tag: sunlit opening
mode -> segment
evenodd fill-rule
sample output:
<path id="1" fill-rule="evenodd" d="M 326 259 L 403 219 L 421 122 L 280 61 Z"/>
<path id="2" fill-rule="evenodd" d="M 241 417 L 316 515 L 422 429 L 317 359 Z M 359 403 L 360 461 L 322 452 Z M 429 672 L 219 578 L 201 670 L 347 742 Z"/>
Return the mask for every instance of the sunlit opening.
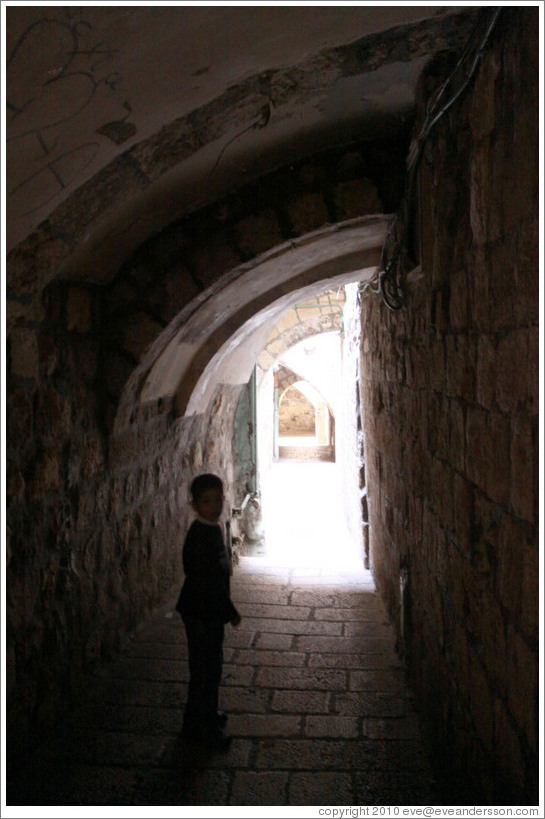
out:
<path id="1" fill-rule="evenodd" d="M 341 328 L 333 331 L 313 334 L 279 352 L 258 389 L 257 410 L 259 449 L 258 456 L 264 538 L 262 555 L 269 563 L 293 568 L 299 572 L 325 577 L 338 573 L 370 575 L 364 568 L 359 508 L 357 454 L 350 450 L 356 447 L 354 385 L 354 372 L 345 373 L 346 357 L 345 342 Z M 350 391 L 347 399 L 347 381 L 350 381 Z"/>

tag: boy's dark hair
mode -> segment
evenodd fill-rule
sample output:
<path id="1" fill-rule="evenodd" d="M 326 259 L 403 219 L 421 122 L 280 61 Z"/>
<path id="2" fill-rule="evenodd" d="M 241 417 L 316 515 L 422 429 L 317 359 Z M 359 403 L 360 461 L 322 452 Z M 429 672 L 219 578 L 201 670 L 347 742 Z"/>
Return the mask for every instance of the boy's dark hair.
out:
<path id="1" fill-rule="evenodd" d="M 218 489 L 223 492 L 223 482 L 217 475 L 210 473 L 205 473 L 194 478 L 190 486 L 190 493 L 193 501 L 197 501 L 203 492 L 209 489 Z"/>

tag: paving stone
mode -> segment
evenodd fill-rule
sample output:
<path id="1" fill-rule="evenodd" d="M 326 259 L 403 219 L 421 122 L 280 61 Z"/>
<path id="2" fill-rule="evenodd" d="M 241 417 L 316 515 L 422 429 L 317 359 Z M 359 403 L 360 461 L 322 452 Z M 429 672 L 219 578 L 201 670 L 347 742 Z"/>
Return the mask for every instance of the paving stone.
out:
<path id="1" fill-rule="evenodd" d="M 399 772 L 394 770 L 388 772 L 358 773 L 354 774 L 354 804 L 362 805 L 429 805 L 433 806 L 442 804 L 435 781 L 431 775 L 421 771 Z"/>
<path id="2" fill-rule="evenodd" d="M 352 777 L 347 774 L 315 772 L 311 773 L 295 773 L 290 777 L 289 790 L 289 805 L 311 805 L 315 806 L 322 805 L 349 805 L 354 804 L 352 783 Z"/>
<path id="3" fill-rule="evenodd" d="M 251 686 L 255 672 L 254 666 L 247 666 L 224 663 L 223 667 L 222 682 L 223 685 L 246 686 Z"/>
<path id="4" fill-rule="evenodd" d="M 407 701 L 402 697 L 387 693 L 373 693 L 363 692 L 361 693 L 334 693 L 331 711 L 344 715 L 351 715 L 369 717 L 401 717 L 407 713 Z"/>
<path id="5" fill-rule="evenodd" d="M 287 737 L 300 735 L 302 718 L 299 716 L 293 716 L 273 714 L 245 714 L 241 715 L 235 714 L 229 718 L 229 732 L 234 736 L 258 737 L 277 736 Z"/>
<path id="6" fill-rule="evenodd" d="M 302 652 L 286 651 L 276 651 L 261 649 L 253 650 L 238 650 L 234 662 L 239 663 L 257 666 L 259 668 L 267 666 L 287 666 L 291 667 L 304 666 L 306 659 L 306 654 Z"/>
<path id="7" fill-rule="evenodd" d="M 183 791 L 185 800 L 182 804 L 203 806 L 208 805 L 222 806 L 227 804 L 231 775 L 223 771 L 213 770 L 201 770 L 193 773 L 192 777 L 187 779 L 187 783 Z"/>
<path id="8" fill-rule="evenodd" d="M 358 770 L 368 767 L 371 761 L 372 747 L 358 739 L 351 740 L 335 741 L 311 738 L 313 739 L 294 739 L 260 740 L 256 765 L 257 769 L 269 769 L 321 771 L 337 771 Z"/>
<path id="9" fill-rule="evenodd" d="M 389 653 L 346 654 L 334 654 L 310 653 L 308 659 L 308 667 L 328 668 L 365 669 L 380 669 L 391 668 L 397 662 L 399 663 L 397 656 Z"/>
<path id="10" fill-rule="evenodd" d="M 379 623 L 389 625 L 383 607 L 373 603 L 368 605 L 347 608 L 345 605 L 338 607 L 331 607 L 320 608 L 316 616 L 322 621 L 340 621 L 344 623 L 352 621 L 356 623 Z"/>
<path id="11" fill-rule="evenodd" d="M 186 702 L 188 683 L 178 683 L 168 682 L 164 684 L 161 696 L 161 705 L 166 708 L 173 708 L 182 707 Z"/>
<path id="12" fill-rule="evenodd" d="M 245 620 L 246 626 L 260 632 L 271 633 L 283 633 L 296 635 L 298 634 L 305 635 L 309 634 L 328 635 L 342 635 L 342 623 L 337 623 L 308 620 L 274 619 L 256 618 L 251 617 Z"/>
<path id="13" fill-rule="evenodd" d="M 388 644 L 394 645 L 394 640 L 392 631 L 392 627 L 388 622 L 365 621 L 356 621 L 352 622 L 346 622 L 344 626 L 343 635 L 351 637 L 354 636 L 360 636 L 376 639 L 384 639 Z"/>
<path id="14" fill-rule="evenodd" d="M 311 611 L 310 607 L 300 606 L 283 606 L 277 605 L 257 604 L 244 602 L 237 606 L 241 615 L 245 618 L 266 618 L 272 620 L 282 619 L 293 620 L 304 620 L 310 617 Z"/>
<path id="15" fill-rule="evenodd" d="M 354 583 L 344 587 L 325 573 L 313 580 L 308 574 L 243 558 L 236 572 L 243 622 L 240 629 L 226 629 L 220 707 L 226 711 L 233 740 L 228 752 L 220 753 L 182 743 L 181 728 L 189 678 L 185 633 L 180 618 L 170 610 L 156 613 L 134 636 L 120 656 L 91 677 L 85 702 L 42 748 L 29 768 L 30 782 L 42 781 L 40 794 L 19 776 L 18 794 L 33 792 L 36 804 L 159 805 L 336 805 L 433 804 L 434 785 L 410 691 L 405 687 L 403 666 L 393 648 L 393 635 L 377 595 Z"/>
<path id="16" fill-rule="evenodd" d="M 292 606 L 332 607 L 352 605 L 357 606 L 369 605 L 374 602 L 376 597 L 375 593 L 367 592 L 363 591 L 359 592 L 341 592 L 337 591 L 330 593 L 321 590 L 311 589 L 295 589 L 292 593 L 290 602 Z M 377 600 L 377 608 L 380 605 Z"/>
<path id="17" fill-rule="evenodd" d="M 383 692 L 391 694 L 398 694 L 404 691 L 405 687 L 402 674 L 400 669 L 378 669 L 380 670 L 349 671 L 349 679 L 348 690 L 353 691 L 372 691 Z"/>
<path id="18" fill-rule="evenodd" d="M 264 633 L 258 635 L 255 646 L 261 649 L 274 649 L 279 650 L 283 649 L 288 650 L 291 648 L 293 641 L 293 636 L 290 634 L 284 634 Z"/>
<path id="19" fill-rule="evenodd" d="M 278 574 L 268 573 L 258 574 L 253 572 L 246 574 L 242 573 L 241 569 L 236 567 L 236 573 L 232 578 L 231 589 L 235 594 L 238 587 L 251 586 L 257 587 L 260 586 L 283 586 L 288 587 L 290 583 L 289 577 L 284 573 Z"/>
<path id="20" fill-rule="evenodd" d="M 226 629 L 225 633 L 224 646 L 238 647 L 245 648 L 250 648 L 256 638 L 256 632 L 252 630 L 247 630 L 241 627 Z M 248 624 L 244 623 L 245 627 Z"/>
<path id="21" fill-rule="evenodd" d="M 232 589 L 231 595 L 237 606 L 240 609 L 241 604 L 249 602 L 253 604 L 288 605 L 290 591 L 283 588 L 262 586 L 260 587 L 248 587 L 240 586 L 236 591 Z"/>
<path id="22" fill-rule="evenodd" d="M 196 769 L 220 769 L 225 770 L 232 769 L 247 769 L 249 765 L 250 754 L 253 753 L 253 742 L 245 738 L 237 737 L 233 740 L 227 752 L 220 752 L 208 753 L 195 757 L 192 767 Z"/>
<path id="23" fill-rule="evenodd" d="M 344 637 L 332 637 L 320 635 L 299 635 L 296 640 L 294 646 L 296 650 L 312 652 L 345 653 L 353 652 L 364 653 L 370 652 L 377 653 L 392 652 L 392 646 L 390 641 L 366 639 L 360 636 Z"/>
<path id="24" fill-rule="evenodd" d="M 256 684 L 266 687 L 279 688 L 288 688 L 325 690 L 329 691 L 336 690 L 342 691 L 346 690 L 346 673 L 338 670 L 331 670 L 296 668 L 277 669 L 269 667 L 258 669 Z"/>
<path id="25" fill-rule="evenodd" d="M 227 686 L 220 687 L 219 700 L 220 707 L 228 713 L 240 711 L 244 712 L 257 713 L 265 712 L 268 708 L 270 697 L 270 691 L 261 688 Z"/>
<path id="26" fill-rule="evenodd" d="M 274 692 L 271 705 L 271 710 L 293 713 L 328 713 L 330 697 L 329 693 L 324 691 L 307 691 L 283 690 Z"/>
<path id="27" fill-rule="evenodd" d="M 249 805 L 272 806 L 289 804 L 287 793 L 288 774 L 283 772 L 250 772 L 239 771 L 235 773 L 229 805 Z"/>
<path id="28" fill-rule="evenodd" d="M 359 730 L 359 721 L 357 717 L 335 716 L 322 716 L 310 715 L 306 717 L 303 732 L 306 737 L 319 737 L 350 738 L 358 736 Z"/>

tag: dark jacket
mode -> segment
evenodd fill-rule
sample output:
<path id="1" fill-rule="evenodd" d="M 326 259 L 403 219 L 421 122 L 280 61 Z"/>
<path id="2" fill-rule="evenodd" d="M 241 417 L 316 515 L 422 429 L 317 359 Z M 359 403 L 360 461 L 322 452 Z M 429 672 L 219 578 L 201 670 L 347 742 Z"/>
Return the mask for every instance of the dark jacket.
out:
<path id="1" fill-rule="evenodd" d="M 176 608 L 183 618 L 190 617 L 197 618 L 205 622 L 220 621 L 224 623 L 232 621 L 238 613 L 230 598 L 230 562 L 220 526 L 195 520 L 188 531 L 183 548 L 183 567 L 186 576 L 180 593 Z"/>

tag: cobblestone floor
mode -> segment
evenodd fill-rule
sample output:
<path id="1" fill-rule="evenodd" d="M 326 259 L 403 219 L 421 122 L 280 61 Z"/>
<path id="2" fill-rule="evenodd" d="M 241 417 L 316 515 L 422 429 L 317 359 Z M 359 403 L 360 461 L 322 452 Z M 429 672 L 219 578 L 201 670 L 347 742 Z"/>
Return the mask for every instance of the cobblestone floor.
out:
<path id="1" fill-rule="evenodd" d="M 243 557 L 233 576 L 232 595 L 244 618 L 239 628 L 226 627 L 225 657 L 220 706 L 229 713 L 228 728 L 234 738 L 228 753 L 193 752 L 190 757 L 179 738 L 188 677 L 183 623 L 172 609 L 174 597 L 137 633 L 121 656 L 90 679 L 85 701 L 8 786 L 8 805 L 190 805 L 199 806 L 436 805 L 441 803 L 402 668 L 394 649 L 394 635 L 368 572 L 356 567 L 339 572 L 272 565 L 269 557 Z"/>

